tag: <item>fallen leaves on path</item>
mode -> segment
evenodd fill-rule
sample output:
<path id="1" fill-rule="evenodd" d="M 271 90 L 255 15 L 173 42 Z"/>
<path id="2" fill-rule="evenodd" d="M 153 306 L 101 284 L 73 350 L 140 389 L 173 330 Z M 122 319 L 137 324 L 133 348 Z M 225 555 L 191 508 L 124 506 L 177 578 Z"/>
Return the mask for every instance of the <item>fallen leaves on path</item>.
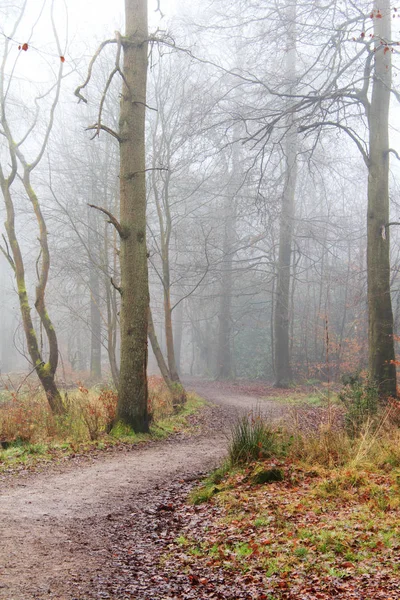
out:
<path id="1" fill-rule="evenodd" d="M 178 481 L 165 490 L 156 490 L 149 500 L 144 499 L 126 515 L 109 516 L 107 531 L 101 531 L 109 564 L 92 580 L 90 590 L 83 586 L 75 598 L 91 598 L 158 600 L 222 599 L 259 600 L 341 600 L 394 600 L 400 597 L 400 542 L 399 495 L 394 478 L 390 475 L 350 472 L 338 474 L 308 471 L 283 462 L 279 466 L 285 473 L 284 481 L 261 485 L 251 483 L 252 468 L 232 475 L 221 487 L 221 491 L 210 503 L 197 506 L 187 504 L 186 497 L 194 482 Z"/>

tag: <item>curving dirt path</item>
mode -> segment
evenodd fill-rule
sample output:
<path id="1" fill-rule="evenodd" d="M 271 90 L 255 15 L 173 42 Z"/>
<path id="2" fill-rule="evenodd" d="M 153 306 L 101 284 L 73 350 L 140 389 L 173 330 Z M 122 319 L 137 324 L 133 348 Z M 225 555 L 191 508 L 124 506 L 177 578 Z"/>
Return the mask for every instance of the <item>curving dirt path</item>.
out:
<path id="1" fill-rule="evenodd" d="M 226 391 L 210 383 L 192 383 L 190 387 L 213 404 L 204 411 L 198 432 L 190 437 L 180 434 L 161 442 L 154 442 L 138 447 L 118 449 L 91 457 L 73 459 L 62 465 L 52 466 L 41 473 L 5 477 L 0 483 L 0 600 L 26 600 L 54 598 L 67 600 L 93 598 L 117 598 L 105 591 L 90 592 L 92 579 L 99 580 L 110 559 L 110 550 L 105 542 L 105 530 L 109 524 L 129 515 L 135 524 L 135 508 L 155 505 L 162 500 L 162 494 L 172 482 L 192 479 L 215 466 L 225 454 L 229 427 L 237 415 L 256 407 L 273 418 L 278 418 L 285 411 L 281 405 L 230 390 Z M 141 596 L 123 595 L 117 597 L 132 598 Z"/>

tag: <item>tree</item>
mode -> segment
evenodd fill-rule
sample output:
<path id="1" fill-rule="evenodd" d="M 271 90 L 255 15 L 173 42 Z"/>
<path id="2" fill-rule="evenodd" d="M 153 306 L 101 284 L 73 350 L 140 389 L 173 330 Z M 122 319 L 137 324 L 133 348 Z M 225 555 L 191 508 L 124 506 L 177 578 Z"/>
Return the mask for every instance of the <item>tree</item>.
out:
<path id="1" fill-rule="evenodd" d="M 368 344 L 369 348 L 369 368 L 372 378 L 379 384 L 380 390 L 386 396 L 396 396 L 396 375 L 393 330 L 393 317 L 390 288 L 390 273 L 389 196 L 389 108 L 392 84 L 391 45 L 391 15 L 390 0 L 374 0 L 372 13 L 374 28 L 373 62 L 371 99 L 364 98 L 369 130 L 368 197 L 367 228 L 367 268 L 368 290 L 369 332 Z"/>
<path id="2" fill-rule="evenodd" d="M 294 122 L 293 115 L 289 112 L 287 116 L 287 130 L 284 142 L 285 152 L 285 180 L 282 198 L 282 205 L 280 218 L 279 249 L 277 272 L 274 333 L 275 348 L 274 352 L 275 362 L 275 387 L 287 387 L 291 382 L 293 378 L 290 359 L 289 338 L 291 262 L 295 211 L 295 200 L 297 169 L 297 128 Z M 296 1 L 287 10 L 288 31 L 286 37 L 286 61 L 287 95 L 292 96 L 295 92 L 296 66 Z"/>
<path id="3" fill-rule="evenodd" d="M 149 298 L 146 235 L 145 127 L 148 32 L 146 0 L 125 0 L 126 33 L 122 43 L 124 53 L 123 64 L 123 87 L 121 97 L 119 127 L 120 161 L 120 220 L 121 232 L 120 236 L 121 300 L 121 356 L 118 398 L 117 418 L 130 426 L 136 431 L 148 431 L 147 347 Z"/>
<path id="4" fill-rule="evenodd" d="M 32 174 L 43 158 L 53 126 L 55 112 L 59 99 L 63 70 L 63 56 L 53 17 L 53 2 L 51 6 L 51 21 L 55 42 L 59 65 L 55 80 L 47 91 L 41 92 L 34 100 L 35 108 L 29 113 L 34 115 L 24 131 L 20 131 L 18 121 L 11 113 L 10 107 L 13 103 L 12 92 L 12 85 L 15 78 L 15 65 L 8 71 L 8 64 L 12 59 L 12 44 L 25 13 L 27 0 L 18 11 L 17 17 L 11 30 L 4 40 L 3 55 L 0 70 L 0 105 L 1 133 L 7 147 L 11 166 L 6 174 L 6 165 L 0 164 L 0 184 L 5 204 L 7 216 L 5 226 L 8 242 L 4 239 L 6 245 L 1 248 L 15 275 L 19 300 L 19 304 L 29 357 L 43 387 L 52 411 L 58 415 L 64 412 L 62 401 L 55 379 L 58 362 L 58 340 L 53 324 L 46 307 L 46 291 L 50 268 L 50 255 L 47 226 L 39 199 L 32 182 Z M 23 191 L 31 206 L 39 232 L 39 248 L 36 261 L 37 279 L 34 306 L 48 342 L 48 359 L 45 360 L 43 349 L 35 329 L 31 313 L 32 309 L 27 287 L 26 267 L 17 231 L 15 201 L 15 190 L 21 181 Z M 48 117 L 44 132 L 40 133 L 40 109 L 49 97 Z M 29 161 L 26 156 L 38 143 L 38 149 L 34 158 Z M 27 51 L 29 47 L 26 42 L 20 49 Z M 23 104 L 20 98 L 18 104 Z"/>
<path id="5" fill-rule="evenodd" d="M 147 372 L 147 343 L 149 298 L 146 235 L 146 201 L 145 126 L 147 76 L 148 26 L 146 0 L 125 0 L 125 37 L 118 32 L 115 39 L 107 40 L 102 43 L 90 62 L 86 81 L 75 90 L 75 94 L 81 101 L 88 102 L 81 92 L 90 81 L 94 63 L 104 48 L 110 44 L 117 44 L 115 66 L 108 77 L 100 103 L 97 123 L 90 127 L 97 135 L 104 130 L 118 140 L 120 157 L 120 216 L 119 220 L 106 209 L 95 206 L 109 217 L 111 223 L 119 233 L 121 282 L 119 289 L 121 296 L 120 323 L 121 339 L 121 354 L 118 395 L 117 419 L 139 432 L 147 432 L 149 427 Z M 102 123 L 104 104 L 113 79 L 118 73 L 123 79 L 118 132 Z M 123 52 L 123 66 L 120 65 L 121 52 Z"/>

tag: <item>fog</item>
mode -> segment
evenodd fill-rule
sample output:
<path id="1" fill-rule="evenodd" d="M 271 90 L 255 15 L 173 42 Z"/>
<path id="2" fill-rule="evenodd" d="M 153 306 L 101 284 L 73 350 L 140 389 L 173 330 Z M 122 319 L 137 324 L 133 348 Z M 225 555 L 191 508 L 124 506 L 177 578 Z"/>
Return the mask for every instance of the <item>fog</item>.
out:
<path id="1" fill-rule="evenodd" d="M 183 2 L 162 0 L 149 5 L 150 46 L 147 89 L 146 144 L 147 242 L 151 313 L 149 374 L 159 374 L 159 361 L 153 351 L 157 343 L 169 367 L 183 377 L 265 379 L 283 386 L 293 381 L 328 381 L 368 368 L 367 235 L 368 164 L 371 152 L 366 104 L 371 103 L 374 54 L 370 3 L 337 0 L 333 3 L 293 0 Z M 120 300 L 119 237 L 109 215 L 119 216 L 119 141 L 105 129 L 118 132 L 121 76 L 109 79 L 115 65 L 115 44 L 106 46 L 93 66 L 89 83 L 81 92 L 88 102 L 79 102 L 74 90 L 85 81 L 89 63 L 102 40 L 114 38 L 116 31 L 123 31 L 124 2 L 55 0 L 51 23 L 51 2 L 26 1 L 26 12 L 14 32 L 23 1 L 0 3 L 2 60 L 0 161 L 3 180 L 13 172 L 12 143 L 20 142 L 12 189 L 16 235 L 23 259 L 33 328 L 45 361 L 50 353 L 43 323 L 35 312 L 35 288 L 41 285 L 46 253 L 34 201 L 24 185 L 24 159 L 47 230 L 50 265 L 45 293 L 47 310 L 58 339 L 59 362 L 56 376 L 61 385 L 80 380 L 117 382 L 120 335 Z M 12 243 L 7 222 L 5 185 L 0 200 L 2 251 L 0 258 L 0 366 L 3 383 L 9 374 L 30 373 L 34 368 L 22 322 Z M 390 222 L 390 285 L 395 335 L 400 327 L 398 136 L 398 19 L 393 12 L 391 40 L 381 40 L 391 57 L 393 74 L 390 125 Z M 389 224 L 385 222 L 381 236 L 389 241 Z M 98 128 L 100 106 L 103 129 Z"/>

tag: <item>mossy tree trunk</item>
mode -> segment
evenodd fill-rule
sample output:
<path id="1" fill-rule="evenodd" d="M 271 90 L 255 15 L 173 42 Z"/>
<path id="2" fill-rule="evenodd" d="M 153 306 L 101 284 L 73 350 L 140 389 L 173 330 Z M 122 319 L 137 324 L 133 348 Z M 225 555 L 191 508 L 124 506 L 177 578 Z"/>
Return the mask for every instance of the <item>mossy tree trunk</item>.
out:
<path id="1" fill-rule="evenodd" d="M 390 291 L 389 218 L 389 111 L 391 88 L 391 47 L 387 45 L 391 40 L 391 12 L 389 0 L 374 1 L 374 13 L 382 16 L 373 19 L 375 40 L 372 92 L 368 111 L 369 137 L 368 209 L 367 220 L 367 265 L 369 328 L 369 368 L 371 376 L 375 380 L 384 396 L 396 396 L 396 372 L 394 363 L 393 316 Z"/>
<path id="2" fill-rule="evenodd" d="M 147 9 L 147 0 L 125 0 L 126 33 L 121 43 L 124 51 L 123 64 L 123 73 L 124 79 L 121 97 L 119 129 L 120 157 L 120 222 L 122 231 L 120 254 L 121 280 L 121 358 L 119 384 L 119 397 L 117 411 L 117 419 L 132 427 L 135 431 L 142 432 L 148 431 L 149 426 L 148 409 L 147 360 L 148 311 L 149 301 L 146 237 L 146 194 L 145 171 L 145 120 L 148 40 Z"/>
<path id="3" fill-rule="evenodd" d="M 54 327 L 46 308 L 45 295 L 50 269 L 50 253 L 48 243 L 48 234 L 46 224 L 39 201 L 31 182 L 31 174 L 40 162 L 46 149 L 53 124 L 55 111 L 59 98 L 63 68 L 61 61 L 54 87 L 54 93 L 43 137 L 36 157 L 30 163 L 25 157 L 22 147 L 36 132 L 36 127 L 39 121 L 37 112 L 32 122 L 27 124 L 27 131 L 18 144 L 14 139 L 7 116 L 7 100 L 11 83 L 6 70 L 9 52 L 9 44 L 15 36 L 24 14 L 24 6 L 20 12 L 10 36 L 5 37 L 0 72 L 0 84 L 1 122 L 2 131 L 8 147 L 10 162 L 7 175 L 4 170 L 8 168 L 0 164 L 0 184 L 6 208 L 6 219 L 5 226 L 9 245 L 1 249 L 15 274 L 21 317 L 29 355 L 33 366 L 45 391 L 50 407 L 55 414 L 62 414 L 64 410 L 61 397 L 55 381 L 55 376 L 58 364 L 58 342 Z M 38 226 L 39 234 L 38 238 L 40 246 L 36 263 L 38 281 L 36 287 L 34 305 L 47 338 L 49 351 L 47 362 L 43 358 L 42 349 L 36 334 L 31 314 L 31 307 L 27 293 L 24 261 L 16 232 L 15 213 L 12 191 L 12 186 L 17 176 L 21 179 L 26 196 L 30 202 Z M 61 50 L 53 19 L 53 13 L 51 7 L 51 18 L 56 44 L 61 56 Z M 38 133 L 35 138 L 36 143 L 40 137 Z M 38 111 L 40 104 L 35 104 Z"/>

